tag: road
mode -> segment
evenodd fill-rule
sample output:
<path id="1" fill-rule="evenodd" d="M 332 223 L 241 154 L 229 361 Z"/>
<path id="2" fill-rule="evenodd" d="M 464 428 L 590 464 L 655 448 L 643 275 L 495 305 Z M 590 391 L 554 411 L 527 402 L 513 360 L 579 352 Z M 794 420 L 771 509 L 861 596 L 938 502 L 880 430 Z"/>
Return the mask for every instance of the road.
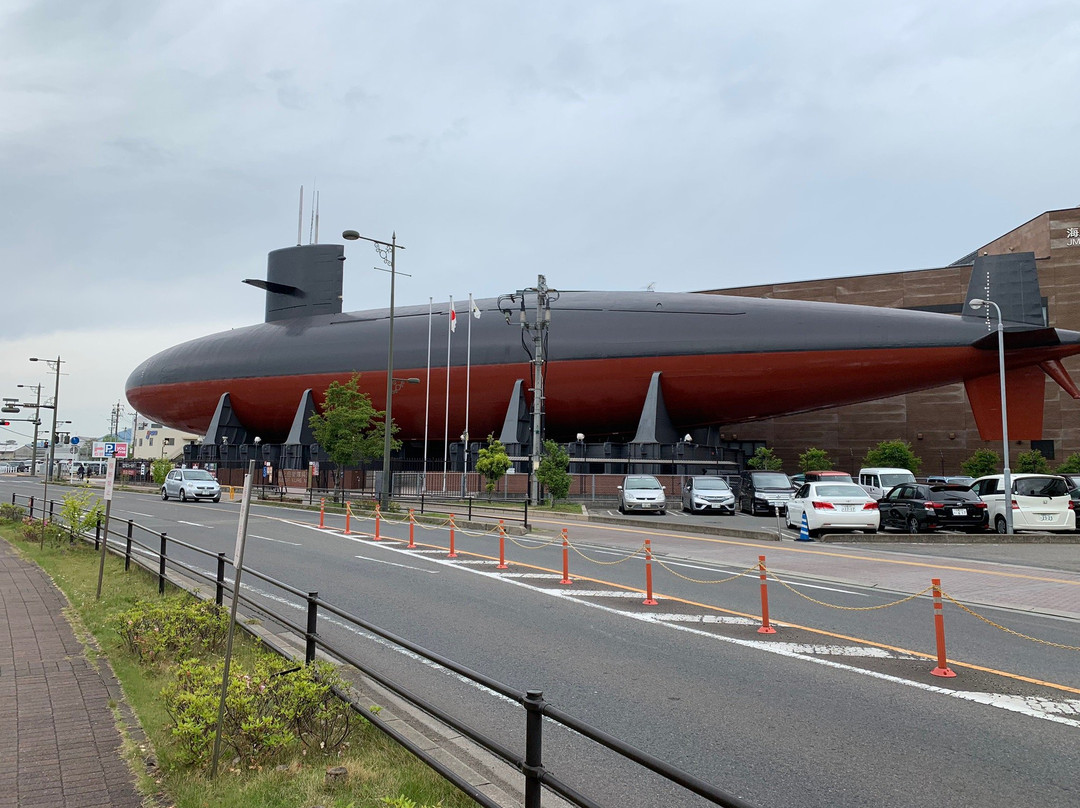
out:
<path id="1" fill-rule="evenodd" d="M 342 535 L 343 519 L 327 517 L 331 530 L 317 530 L 318 514 L 255 506 L 249 530 L 247 565 L 322 597 L 371 622 L 520 690 L 539 688 L 554 705 L 759 806 L 1074 806 L 1080 803 L 1080 579 L 1076 546 L 839 546 L 680 532 L 678 519 L 643 517 L 620 526 L 536 517 L 537 533 L 506 542 L 510 570 L 498 571 L 498 538 L 456 531 L 457 559 L 447 559 L 448 531 L 416 528 L 417 550 L 406 550 L 407 525 L 382 523 L 380 543 L 371 540 L 372 522 L 355 520 L 351 537 Z M 509 744 L 519 746 L 524 725 L 520 708 L 366 635 L 326 621 L 319 632 L 332 641 L 349 643 L 368 663 Z M 545 733 L 545 764 L 607 805 L 700 805 L 703 801 L 667 790 L 654 776 L 631 769 L 555 726 Z M 112 512 L 214 552 L 232 552 L 239 512 L 235 503 L 165 503 L 150 495 L 119 492 Z M 956 678 L 934 678 L 932 605 L 925 596 L 903 600 L 928 586 L 938 576 L 946 592 L 985 619 L 979 619 L 946 600 L 949 665 Z M 758 555 L 768 558 L 770 608 L 777 634 L 762 635 Z M 655 606 L 644 605 L 644 538 L 652 544 Z M 35 491 L 28 479 L 0 478 L 0 496 Z M 571 585 L 562 584 L 562 524 L 570 532 Z M 251 586 L 300 618 L 299 609 L 254 580 Z M 1024 639 L 997 626 L 1042 640 Z"/>

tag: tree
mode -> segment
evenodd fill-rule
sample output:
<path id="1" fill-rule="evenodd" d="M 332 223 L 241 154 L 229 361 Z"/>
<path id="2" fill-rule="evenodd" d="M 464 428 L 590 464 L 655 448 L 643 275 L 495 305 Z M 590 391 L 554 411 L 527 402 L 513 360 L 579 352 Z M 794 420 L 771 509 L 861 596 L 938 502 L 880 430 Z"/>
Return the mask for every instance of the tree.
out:
<path id="1" fill-rule="evenodd" d="M 961 469 L 966 475 L 977 478 L 998 472 L 1002 466 L 1000 455 L 989 449 L 983 448 L 977 450 L 966 460 L 961 463 Z"/>
<path id="2" fill-rule="evenodd" d="M 1074 453 L 1064 460 L 1056 469 L 1056 473 L 1063 474 L 1080 474 L 1080 453 Z"/>
<path id="3" fill-rule="evenodd" d="M 1050 472 L 1049 463 L 1039 450 L 1031 450 L 1031 451 L 1019 453 L 1016 458 L 1016 463 L 1014 471 L 1018 473 L 1032 473 L 1045 474 Z"/>
<path id="4" fill-rule="evenodd" d="M 479 449 L 476 469 L 485 479 L 485 486 L 489 494 L 494 491 L 499 479 L 503 477 L 511 466 L 511 462 L 502 443 L 494 437 L 492 433 L 487 436 L 487 446 Z"/>
<path id="5" fill-rule="evenodd" d="M 753 469 L 776 471 L 782 470 L 783 461 L 775 455 L 771 449 L 764 447 L 759 447 L 755 452 L 751 459 L 747 461 L 747 467 Z"/>
<path id="6" fill-rule="evenodd" d="M 833 467 L 833 461 L 825 450 L 814 448 L 809 448 L 799 456 L 799 465 L 800 471 L 805 472 L 825 470 L 831 470 Z"/>
<path id="7" fill-rule="evenodd" d="M 537 477 L 539 482 L 550 494 L 552 505 L 556 499 L 564 499 L 568 494 L 571 482 L 571 478 L 568 472 L 569 457 L 565 450 L 558 444 L 551 440 L 544 440 L 544 453 L 537 471 Z"/>
<path id="8" fill-rule="evenodd" d="M 163 458 L 159 458 L 152 461 L 151 466 L 151 476 L 156 486 L 160 486 L 164 484 L 165 479 L 169 472 L 174 468 L 174 464 L 168 460 Z"/>
<path id="9" fill-rule="evenodd" d="M 921 466 L 921 459 L 916 456 L 910 443 L 901 439 L 895 439 L 888 441 L 882 441 L 874 448 L 868 451 L 863 462 L 863 467 L 882 467 L 907 469 L 913 473 L 918 473 Z"/>
<path id="10" fill-rule="evenodd" d="M 384 444 L 385 412 L 376 410 L 367 395 L 358 391 L 360 373 L 355 373 L 345 385 L 333 380 L 326 390 L 320 414 L 313 415 L 308 419 L 316 441 L 339 468 L 358 464 L 367 459 L 382 458 Z M 400 448 L 400 441 L 392 438 L 391 445 L 392 449 Z M 392 426 L 391 436 L 398 428 Z M 343 474 L 340 483 L 343 487 Z"/>

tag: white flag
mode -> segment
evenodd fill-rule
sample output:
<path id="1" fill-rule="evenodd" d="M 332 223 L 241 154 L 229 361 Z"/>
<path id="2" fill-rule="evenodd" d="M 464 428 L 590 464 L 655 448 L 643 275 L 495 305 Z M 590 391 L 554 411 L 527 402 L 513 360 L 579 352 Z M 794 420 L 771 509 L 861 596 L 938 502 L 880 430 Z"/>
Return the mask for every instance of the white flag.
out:
<path id="1" fill-rule="evenodd" d="M 475 302 L 472 302 L 472 314 L 474 318 L 479 319 L 481 316 L 481 311 L 478 307 Z"/>

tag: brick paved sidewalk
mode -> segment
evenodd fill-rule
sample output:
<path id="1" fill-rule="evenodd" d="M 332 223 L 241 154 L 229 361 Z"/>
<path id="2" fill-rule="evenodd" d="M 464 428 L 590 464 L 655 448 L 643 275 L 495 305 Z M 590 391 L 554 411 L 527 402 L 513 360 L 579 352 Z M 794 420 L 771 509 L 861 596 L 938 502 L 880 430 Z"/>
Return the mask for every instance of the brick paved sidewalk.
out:
<path id="1" fill-rule="evenodd" d="M 62 612 L 69 602 L 37 565 L 23 561 L 7 543 L 0 540 L 0 808 L 99 808 L 138 808 L 143 804 L 128 767 L 120 756 L 121 738 L 109 706 L 110 699 L 119 702 L 120 688 L 105 660 L 91 661 Z"/>

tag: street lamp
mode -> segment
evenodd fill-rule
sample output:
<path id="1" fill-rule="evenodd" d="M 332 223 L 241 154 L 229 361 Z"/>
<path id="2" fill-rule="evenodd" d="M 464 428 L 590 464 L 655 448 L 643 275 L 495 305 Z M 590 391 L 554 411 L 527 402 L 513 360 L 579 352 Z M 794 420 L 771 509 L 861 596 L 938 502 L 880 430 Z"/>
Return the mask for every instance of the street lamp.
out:
<path id="1" fill-rule="evenodd" d="M 394 302 L 396 267 L 395 262 L 396 250 L 405 248 L 396 244 L 396 231 L 392 235 L 392 241 L 388 243 L 360 235 L 356 230 L 344 230 L 341 236 L 347 240 L 365 240 L 371 242 L 382 259 L 390 268 L 389 327 L 384 426 L 383 473 L 379 499 L 382 507 L 388 506 L 392 486 L 390 480 L 390 459 L 392 424 L 392 404 L 395 382 L 393 375 Z"/>
<path id="2" fill-rule="evenodd" d="M 998 335 L 1000 390 L 1002 425 L 1003 457 L 1003 484 L 1006 497 L 1004 512 L 1006 525 L 1006 533 L 1013 533 L 1011 475 L 1009 465 L 1009 444 L 1007 418 L 1005 357 L 1003 320 L 1000 308 L 994 301 L 975 298 L 968 301 L 968 305 L 975 309 L 993 307 L 996 312 L 998 321 Z"/>
<path id="3" fill-rule="evenodd" d="M 53 469 L 57 428 L 58 396 L 59 384 L 62 360 L 59 354 L 55 360 L 41 359 L 37 357 L 32 357 L 28 360 L 32 362 L 45 361 L 55 372 L 55 385 L 53 401 L 53 412 L 52 439 L 50 443 L 49 459 L 45 477 L 43 501 L 48 501 L 47 495 L 48 481 Z"/>

